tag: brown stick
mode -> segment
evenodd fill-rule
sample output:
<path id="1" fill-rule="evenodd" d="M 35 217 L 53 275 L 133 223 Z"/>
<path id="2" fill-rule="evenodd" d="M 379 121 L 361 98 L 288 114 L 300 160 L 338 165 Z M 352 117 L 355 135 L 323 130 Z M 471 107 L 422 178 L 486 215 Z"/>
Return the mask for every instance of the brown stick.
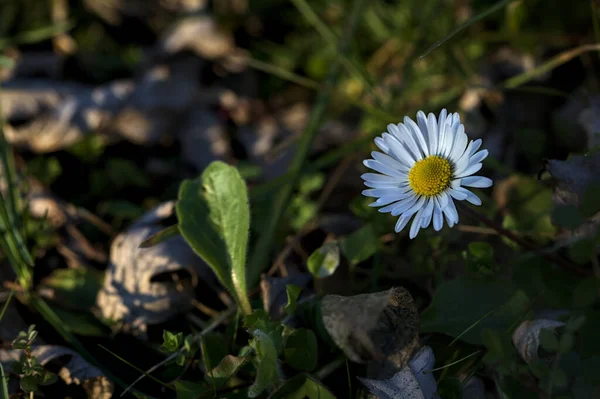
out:
<path id="1" fill-rule="evenodd" d="M 589 271 L 577 266 L 555 254 L 549 254 L 541 252 L 540 248 L 537 248 L 535 245 L 520 237 L 511 231 L 504 228 L 482 214 L 459 202 L 457 204 L 461 211 L 467 214 L 471 217 L 478 220 L 487 226 L 497 231 L 500 235 L 504 236 L 524 248 L 534 252 L 545 259 L 562 267 L 570 270 L 582 275 L 589 276 L 593 274 Z"/>

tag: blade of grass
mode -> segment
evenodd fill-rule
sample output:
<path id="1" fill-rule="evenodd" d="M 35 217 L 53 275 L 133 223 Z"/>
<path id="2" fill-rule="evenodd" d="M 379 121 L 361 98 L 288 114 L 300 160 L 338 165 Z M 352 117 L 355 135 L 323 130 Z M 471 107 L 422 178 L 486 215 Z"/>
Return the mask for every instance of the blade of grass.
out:
<path id="1" fill-rule="evenodd" d="M 591 12 L 592 21 L 594 33 L 594 35 L 596 43 L 600 43 L 600 26 L 599 19 L 598 6 L 595 0 L 590 0 Z"/>
<path id="2" fill-rule="evenodd" d="M 7 382 L 7 378 L 5 375 L 4 370 L 1 364 L 0 365 L 0 380 L 1 378 L 0 386 L 1 390 L 0 391 L 0 399 L 9 399 L 8 389 Z"/>
<path id="3" fill-rule="evenodd" d="M 600 44 L 589 44 L 587 45 L 583 45 L 561 53 L 555 56 L 543 64 L 531 70 L 506 80 L 503 85 L 504 88 L 515 88 L 528 82 L 546 73 L 578 56 L 587 52 L 600 51 Z"/>
<path id="4" fill-rule="evenodd" d="M 420 55 L 419 59 L 423 59 L 424 57 L 428 55 L 443 44 L 454 36 L 461 32 L 468 27 L 491 14 L 505 7 L 510 3 L 517 0 L 502 0 L 497 3 L 488 9 L 482 12 L 471 18 L 467 21 L 454 29 L 447 35 L 441 39 L 437 41 L 423 53 Z"/>
<path id="5" fill-rule="evenodd" d="M 138 248 L 149 248 L 169 239 L 170 238 L 180 235 L 178 225 L 173 225 L 163 229 L 152 235 L 147 239 L 140 244 Z"/>
<path id="6" fill-rule="evenodd" d="M 94 358 L 74 335 L 68 327 L 43 299 L 36 296 L 31 296 L 31 304 L 44 318 L 63 338 L 71 346 L 87 361 L 101 369 L 106 377 L 125 389 L 128 385 L 115 375 Z"/>
<path id="7" fill-rule="evenodd" d="M 1 321 L 4 315 L 13 296 L 15 290 L 15 286 L 13 285 L 10 292 L 9 291 L 9 295 L 3 306 L 2 310 L 0 313 L 0 321 Z"/>
<path id="8" fill-rule="evenodd" d="M 337 37 L 323 21 L 319 17 L 310 6 L 306 0 L 292 0 L 292 2 L 303 16 L 317 31 L 326 42 L 332 47 L 338 49 L 338 41 Z M 384 108 L 380 97 L 376 91 L 369 77 L 361 67 L 357 65 L 349 58 L 345 54 L 345 52 L 338 51 L 337 55 L 338 59 L 351 75 L 361 81 L 369 91 L 379 107 Z"/>
<path id="9" fill-rule="evenodd" d="M 168 384 L 155 377 L 150 374 L 148 374 L 143 370 L 139 368 L 120 356 L 113 352 L 108 349 L 102 345 L 98 344 L 98 346 L 102 349 L 106 351 L 119 360 L 130 367 L 143 374 L 147 377 L 162 385 L 167 388 L 171 390 L 174 390 L 174 388 Z"/>
<path id="10" fill-rule="evenodd" d="M 298 178 L 300 176 L 313 141 L 324 118 L 326 107 L 330 97 L 329 92 L 321 91 L 318 95 L 316 102 L 305 130 L 299 142 L 296 155 L 289 168 L 289 181 L 283 186 L 273 202 L 271 212 L 267 221 L 264 231 L 258 239 L 249 266 L 248 275 L 250 287 L 254 286 L 258 281 L 262 271 L 269 266 L 268 261 L 281 217 L 287 206 Z M 361 13 L 360 11 L 364 4 L 364 0 L 354 0 L 351 13 L 346 23 L 344 35 L 339 48 L 339 53 L 343 54 L 349 46 L 352 35 Z M 340 76 L 340 62 L 336 60 L 331 67 L 327 79 L 327 86 L 333 86 Z"/>
<path id="11" fill-rule="evenodd" d="M 334 87 L 328 86 L 311 79 L 296 74 L 281 67 L 249 57 L 245 58 L 246 65 L 252 68 L 278 77 L 281 79 L 297 84 L 303 87 L 319 91 L 323 91 L 324 90 L 337 95 L 349 104 L 359 107 L 364 111 L 372 115 L 380 118 L 386 121 L 395 119 L 396 117 L 390 113 L 355 100 L 348 99 L 338 90 Z"/>
<path id="12" fill-rule="evenodd" d="M 66 21 L 66 22 L 54 24 L 44 27 L 24 32 L 10 38 L 0 38 L 0 49 L 2 49 L 9 45 L 17 45 L 35 43 L 48 39 L 65 32 L 76 26 L 74 21 Z"/>
<path id="13" fill-rule="evenodd" d="M 440 367 L 429 370 L 427 370 L 423 371 L 424 374 L 448 368 L 454 365 L 464 361 L 471 357 L 472 357 L 482 352 L 482 350 L 479 350 L 466 356 L 460 359 Z"/>

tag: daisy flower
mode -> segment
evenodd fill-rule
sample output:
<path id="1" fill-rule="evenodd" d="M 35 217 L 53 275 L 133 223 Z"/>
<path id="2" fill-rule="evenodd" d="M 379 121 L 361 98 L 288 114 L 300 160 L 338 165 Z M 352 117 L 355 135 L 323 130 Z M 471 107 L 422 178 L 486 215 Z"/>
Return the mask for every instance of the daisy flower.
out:
<path id="1" fill-rule="evenodd" d="M 444 217 L 449 228 L 458 223 L 459 216 L 453 200 L 461 201 L 465 200 L 475 205 L 481 205 L 481 200 L 472 192 L 464 187 L 486 188 L 492 186 L 492 180 L 486 177 L 472 175 L 482 168 L 482 161 L 489 155 L 487 150 L 478 151 L 482 143 L 481 139 L 469 142 L 458 113 L 448 114 L 444 108 L 437 119 L 433 112 L 427 116 L 421 110 L 417 114 L 417 123 L 405 116 L 404 123 L 387 125 L 388 131 L 375 139 L 375 143 L 384 153 L 375 151 L 371 153 L 372 159 L 363 161 L 365 166 L 379 173 L 366 173 L 361 176 L 369 189 L 363 191 L 363 195 L 378 199 L 369 206 L 380 207 L 379 211 L 383 213 L 389 212 L 394 216 L 399 216 L 394 230 L 399 233 L 412 220 L 409 235 L 411 239 L 417 236 L 420 229 L 428 227 L 433 220 L 433 228 L 438 231 L 443 227 Z"/>

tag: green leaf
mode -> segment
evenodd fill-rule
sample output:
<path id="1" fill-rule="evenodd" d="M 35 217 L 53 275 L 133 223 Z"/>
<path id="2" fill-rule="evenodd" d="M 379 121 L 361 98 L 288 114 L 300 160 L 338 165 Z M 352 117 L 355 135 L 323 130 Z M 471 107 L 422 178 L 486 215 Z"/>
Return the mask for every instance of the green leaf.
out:
<path id="1" fill-rule="evenodd" d="M 437 392 L 440 397 L 446 399 L 462 399 L 462 384 L 459 378 L 455 377 L 451 377 L 449 378 L 445 378 L 440 381 L 437 388 Z"/>
<path id="2" fill-rule="evenodd" d="M 175 384 L 176 395 L 177 399 L 197 399 L 208 392 L 209 392 L 209 388 L 205 384 L 201 384 L 195 383 L 188 381 L 176 381 Z"/>
<path id="3" fill-rule="evenodd" d="M 149 248 L 167 240 L 173 237 L 180 235 L 179 226 L 177 225 L 172 225 L 157 232 L 144 241 L 138 246 L 141 248 Z"/>
<path id="4" fill-rule="evenodd" d="M 468 267 L 471 271 L 485 275 L 489 275 L 493 274 L 493 268 L 494 256 L 493 247 L 488 242 L 473 242 L 468 245 L 468 252 L 463 253 Z"/>
<path id="5" fill-rule="evenodd" d="M 574 336 L 566 331 L 561 337 L 559 341 L 559 345 L 558 350 L 559 353 L 564 354 L 568 353 L 573 347 L 574 341 Z"/>
<path id="6" fill-rule="evenodd" d="M 583 279 L 576 287 L 573 292 L 573 305 L 582 308 L 590 306 L 598 300 L 600 291 L 600 282 L 597 278 L 593 277 L 588 277 L 590 278 Z"/>
<path id="7" fill-rule="evenodd" d="M 9 377 L 5 376 L 4 370 L 1 364 L 0 365 L 0 399 L 9 399 L 8 389 L 7 382 L 8 378 Z"/>
<path id="8" fill-rule="evenodd" d="M 91 269 L 81 267 L 76 269 L 68 268 L 56 269 L 52 271 L 50 275 L 42 280 L 41 284 L 41 288 L 53 291 L 53 299 L 65 306 L 71 308 L 85 310 L 89 309 L 95 305 L 97 294 L 103 283 L 103 274 Z"/>
<path id="9" fill-rule="evenodd" d="M 539 336 L 540 340 L 540 344 L 543 349 L 548 352 L 557 352 L 559 349 L 559 342 L 556 336 L 554 331 L 549 329 L 541 329 Z"/>
<path id="10" fill-rule="evenodd" d="M 342 253 L 347 258 L 351 265 L 355 265 L 366 260 L 375 254 L 379 248 L 379 238 L 373 228 L 372 224 L 367 224 L 344 238 L 341 244 Z"/>
<path id="11" fill-rule="evenodd" d="M 209 384 L 217 389 L 224 387 L 229 380 L 237 373 L 242 365 L 246 362 L 247 358 L 243 357 L 238 357 L 231 355 L 226 355 L 220 362 L 220 363 L 206 374 L 205 378 Z"/>
<path id="12" fill-rule="evenodd" d="M 110 329 L 99 320 L 92 313 L 88 312 L 74 311 L 56 307 L 54 310 L 65 326 L 69 328 L 73 333 L 84 336 L 95 337 L 107 337 L 110 333 Z"/>
<path id="13" fill-rule="evenodd" d="M 277 360 L 278 352 L 274 343 L 270 336 L 259 330 L 255 330 L 253 334 L 255 338 L 249 343 L 256 354 L 255 358 L 256 368 L 256 377 L 254 382 L 248 391 L 248 397 L 253 398 L 258 397 L 261 393 L 270 388 L 281 381 L 281 372 Z"/>
<path id="14" fill-rule="evenodd" d="M 287 339 L 285 343 L 284 352 L 286 363 L 296 370 L 305 371 L 311 371 L 317 366 L 318 353 L 317 340 L 315 334 L 311 330 L 300 328 L 293 331 Z"/>
<path id="15" fill-rule="evenodd" d="M 38 383 L 36 377 L 32 375 L 28 376 L 24 376 L 20 381 L 20 386 L 23 391 L 27 393 L 31 392 L 35 392 L 38 388 Z"/>
<path id="16" fill-rule="evenodd" d="M 175 334 L 167 330 L 163 330 L 163 342 L 161 346 L 161 350 L 170 353 L 174 352 L 182 345 L 184 340 L 183 333 L 179 333 Z"/>
<path id="17" fill-rule="evenodd" d="M 328 277 L 334 274 L 340 262 L 340 252 L 338 244 L 335 241 L 322 246 L 312 253 L 307 262 L 308 269 L 314 277 L 321 278 Z"/>
<path id="18" fill-rule="evenodd" d="M 552 220 L 555 225 L 570 229 L 573 229 L 579 226 L 585 222 L 585 220 L 580 213 L 576 206 L 572 205 L 556 206 L 552 212 Z"/>
<path id="19" fill-rule="evenodd" d="M 482 332 L 482 341 L 488 352 L 487 351 L 486 357 L 492 361 L 496 361 L 503 358 L 505 354 L 504 346 L 501 338 L 497 331 L 490 329 L 484 329 Z"/>
<path id="20" fill-rule="evenodd" d="M 268 399 L 335 399 L 335 396 L 325 387 L 311 376 L 304 374 L 298 374 L 288 380 L 276 391 Z"/>
<path id="21" fill-rule="evenodd" d="M 210 333 L 202 336 L 201 345 L 203 359 L 208 369 L 215 367 L 228 353 L 228 344 L 225 338 L 222 334 Z"/>
<path id="22" fill-rule="evenodd" d="M 581 213 L 585 218 L 590 217 L 594 215 L 600 211 L 600 182 L 593 182 L 588 184 L 583 195 L 581 199 L 580 208 Z"/>
<path id="23" fill-rule="evenodd" d="M 297 300 L 302 290 L 302 287 L 291 284 L 287 284 L 286 287 L 287 299 L 287 303 L 284 309 L 286 314 L 290 315 L 295 313 L 296 308 Z"/>
<path id="24" fill-rule="evenodd" d="M 438 332 L 447 334 L 454 337 L 459 337 L 466 342 L 478 345 L 482 345 L 481 332 L 484 328 L 498 329 L 505 329 L 511 326 L 525 314 L 529 306 L 529 301 L 527 297 L 521 290 L 517 290 L 511 283 L 478 279 L 464 276 L 442 283 L 438 288 L 430 306 L 421 314 L 421 332 Z"/>
<path id="25" fill-rule="evenodd" d="M 246 185 L 235 168 L 222 162 L 217 161 L 210 164 L 198 179 L 184 181 L 180 187 L 179 198 L 176 207 L 180 233 L 198 255 L 209 264 L 221 282 L 237 299 L 240 306 L 247 315 L 252 311 L 247 297 L 246 276 L 246 256 L 250 216 Z"/>
<path id="26" fill-rule="evenodd" d="M 45 386 L 50 385 L 54 383 L 58 380 L 58 376 L 56 374 L 49 372 L 45 372 L 39 384 Z"/>

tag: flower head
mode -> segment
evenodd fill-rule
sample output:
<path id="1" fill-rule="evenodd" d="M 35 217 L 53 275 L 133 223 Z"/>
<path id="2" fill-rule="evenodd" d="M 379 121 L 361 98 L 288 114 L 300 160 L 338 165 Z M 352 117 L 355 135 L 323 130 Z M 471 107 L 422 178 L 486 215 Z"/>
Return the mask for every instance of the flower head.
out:
<path id="1" fill-rule="evenodd" d="M 369 206 L 380 207 L 379 212 L 388 212 L 399 217 L 394 230 L 399 233 L 413 218 L 409 235 L 411 239 L 417 236 L 420 229 L 428 227 L 433 220 L 433 228 L 438 231 L 443 227 L 444 217 L 450 228 L 460 220 L 453 200 L 466 200 L 475 205 L 481 205 L 481 200 L 472 192 L 464 187 L 486 188 L 492 186 L 492 180 L 486 177 L 472 175 L 481 169 L 483 160 L 489 155 L 487 150 L 478 151 L 482 143 L 481 139 L 469 142 L 458 113 L 448 115 L 444 108 L 437 119 L 433 112 L 427 116 L 421 110 L 417 114 L 417 123 L 405 116 L 404 123 L 388 125 L 388 131 L 375 139 L 375 143 L 383 152 L 371 152 L 373 159 L 364 160 L 364 165 L 380 173 L 366 173 L 362 175 L 365 185 L 371 189 L 363 190 L 363 195 L 378 199 Z"/>

